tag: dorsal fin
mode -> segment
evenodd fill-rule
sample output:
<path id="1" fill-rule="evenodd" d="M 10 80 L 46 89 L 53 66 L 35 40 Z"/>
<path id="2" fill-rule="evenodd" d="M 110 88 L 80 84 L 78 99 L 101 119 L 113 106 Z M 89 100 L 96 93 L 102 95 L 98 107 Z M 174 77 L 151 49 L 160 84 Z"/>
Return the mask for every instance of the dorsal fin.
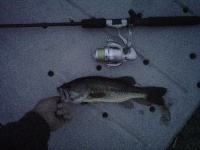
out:
<path id="1" fill-rule="evenodd" d="M 132 86 L 136 84 L 135 79 L 132 77 L 128 76 L 124 76 L 122 77 L 116 78 L 116 80 L 120 82 L 125 83 L 128 85 Z"/>

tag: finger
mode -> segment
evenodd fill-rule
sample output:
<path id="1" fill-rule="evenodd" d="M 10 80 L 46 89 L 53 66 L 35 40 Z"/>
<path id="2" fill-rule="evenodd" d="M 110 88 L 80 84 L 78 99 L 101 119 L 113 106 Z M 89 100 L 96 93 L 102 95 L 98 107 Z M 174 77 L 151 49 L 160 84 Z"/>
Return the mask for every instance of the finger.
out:
<path id="1" fill-rule="evenodd" d="M 65 108 L 64 107 L 62 103 L 58 103 L 57 105 L 57 109 Z"/>
<path id="2" fill-rule="evenodd" d="M 68 108 L 68 106 L 67 102 L 66 102 L 62 101 L 64 102 L 58 103 L 57 107 L 58 109 L 63 108 Z"/>
<path id="3" fill-rule="evenodd" d="M 70 120 L 74 117 L 71 115 L 65 115 L 62 117 L 66 120 Z"/>
<path id="4" fill-rule="evenodd" d="M 58 109 L 56 112 L 56 115 L 61 116 L 68 115 L 69 114 L 69 110 L 65 108 L 60 108 L 62 109 Z"/>
<path id="5" fill-rule="evenodd" d="M 59 128 L 64 125 L 67 121 L 68 120 L 66 120 L 62 117 L 58 117 L 60 118 L 54 118 L 57 120 L 56 123 L 51 126 L 50 130 L 53 131 L 57 130 Z"/>

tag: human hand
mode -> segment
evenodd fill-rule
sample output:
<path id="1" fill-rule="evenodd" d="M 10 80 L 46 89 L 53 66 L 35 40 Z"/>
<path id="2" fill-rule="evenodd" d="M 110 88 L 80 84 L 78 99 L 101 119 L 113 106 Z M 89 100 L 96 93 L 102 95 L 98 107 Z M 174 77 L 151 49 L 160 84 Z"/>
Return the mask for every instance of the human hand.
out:
<path id="1" fill-rule="evenodd" d="M 61 98 L 57 96 L 53 97 L 51 97 L 44 99 L 40 100 L 36 106 L 34 107 L 33 111 L 37 113 L 43 117 L 47 122 L 49 124 L 51 132 L 52 131 L 54 131 L 59 128 L 67 121 L 68 121 L 72 119 L 72 117 L 69 112 L 68 105 L 66 102 L 62 101 L 61 102 Z"/>

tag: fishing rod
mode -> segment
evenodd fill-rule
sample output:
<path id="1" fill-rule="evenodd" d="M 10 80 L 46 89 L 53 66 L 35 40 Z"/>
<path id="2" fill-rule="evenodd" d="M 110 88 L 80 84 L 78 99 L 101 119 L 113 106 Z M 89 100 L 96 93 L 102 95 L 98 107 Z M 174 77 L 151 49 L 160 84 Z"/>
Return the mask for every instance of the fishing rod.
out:
<path id="1" fill-rule="evenodd" d="M 167 17 L 155 17 L 141 18 L 141 14 L 140 13 L 136 14 L 132 9 L 128 11 L 130 18 L 122 19 L 109 19 L 101 18 L 83 19 L 82 21 L 78 22 L 74 22 L 71 18 L 69 22 L 53 23 L 41 23 L 13 24 L 0 24 L 0 28 L 13 28 L 32 27 L 44 27 L 42 28 L 61 26 L 80 26 L 84 28 L 97 28 L 114 27 L 118 28 L 120 27 L 139 26 L 176 26 L 195 25 L 199 25 L 200 23 L 200 17 L 196 16 L 187 16 Z"/>
<path id="2" fill-rule="evenodd" d="M 154 17 L 142 18 L 142 15 L 139 13 L 135 13 L 135 11 L 131 9 L 127 12 L 129 13 L 129 18 L 123 19 L 110 19 L 100 18 L 84 19 L 79 22 L 76 22 L 70 19 L 70 21 L 68 22 L 54 23 L 38 23 L 16 24 L 0 24 L 0 28 L 14 28 L 35 27 L 41 27 L 45 28 L 50 27 L 73 26 L 80 26 L 83 28 L 101 28 L 112 27 L 117 28 L 118 32 L 118 36 L 121 38 L 125 45 L 126 46 L 122 46 L 115 42 L 111 39 L 108 40 L 107 45 L 107 46 L 103 48 L 99 48 L 93 53 L 93 57 L 94 57 L 96 61 L 100 61 L 107 62 L 108 67 L 109 66 L 117 66 L 126 61 L 136 59 L 137 55 L 135 50 L 132 46 L 131 40 L 132 32 L 131 27 L 138 26 L 147 26 L 151 27 L 166 26 L 178 26 L 199 25 L 200 23 L 200 17 L 198 16 L 185 16 L 163 17 Z M 129 29 L 129 36 L 128 40 L 123 37 L 120 32 L 119 28 L 121 28 L 122 27 L 128 27 Z"/>

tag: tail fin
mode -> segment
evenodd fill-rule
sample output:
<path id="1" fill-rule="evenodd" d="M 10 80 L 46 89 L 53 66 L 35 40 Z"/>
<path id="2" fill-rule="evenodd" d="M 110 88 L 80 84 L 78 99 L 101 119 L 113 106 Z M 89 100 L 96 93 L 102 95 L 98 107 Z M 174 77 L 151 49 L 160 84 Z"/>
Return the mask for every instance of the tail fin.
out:
<path id="1" fill-rule="evenodd" d="M 152 102 L 152 103 L 164 106 L 165 104 L 164 105 L 164 100 L 162 96 L 164 96 L 167 91 L 167 89 L 162 87 L 145 87 L 147 88 L 143 88 L 148 92 L 147 99 L 147 101 Z"/>

